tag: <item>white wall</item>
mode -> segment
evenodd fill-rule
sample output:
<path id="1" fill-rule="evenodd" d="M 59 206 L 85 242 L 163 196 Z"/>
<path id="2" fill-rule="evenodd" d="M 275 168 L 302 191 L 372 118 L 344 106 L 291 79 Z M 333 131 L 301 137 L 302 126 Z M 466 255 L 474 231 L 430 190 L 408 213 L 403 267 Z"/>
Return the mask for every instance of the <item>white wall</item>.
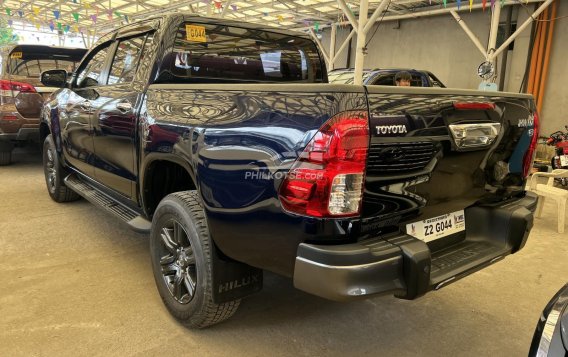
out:
<path id="1" fill-rule="evenodd" d="M 484 58 L 480 52 L 450 14 L 437 16 L 382 23 L 368 46 L 368 53 L 365 58 L 365 68 L 392 68 L 400 67 L 430 70 L 449 87 L 476 89 L 481 81 L 477 74 L 477 68 Z M 568 87 L 564 87 L 564 82 L 568 82 L 568 50 L 565 46 L 568 42 L 568 18 L 556 22 L 554 46 L 551 57 L 549 77 L 546 88 L 546 97 L 541 115 L 542 126 L 541 135 L 547 134 L 568 123 Z M 530 26 L 516 38 L 514 50 L 508 52 L 508 65 L 505 77 L 505 91 L 518 92 L 524 76 L 530 39 Z M 459 14 L 485 47 L 489 37 L 491 12 L 478 10 L 471 13 L 460 10 Z M 522 8 L 515 5 L 512 18 L 520 26 L 530 15 Z M 339 49 L 349 30 L 337 30 L 336 50 Z M 568 16 L 568 1 L 561 0 L 559 4 L 559 16 Z M 345 68 L 347 49 L 335 63 L 336 68 Z M 329 50 L 330 36 L 330 29 L 324 29 L 322 42 Z M 351 67 L 354 63 L 356 34 L 352 42 L 352 54 Z M 501 12 L 501 22 L 505 22 L 508 6 Z M 497 72 L 501 67 L 502 55 L 498 57 Z M 374 27 L 370 32 L 369 36 L 374 32 Z"/>

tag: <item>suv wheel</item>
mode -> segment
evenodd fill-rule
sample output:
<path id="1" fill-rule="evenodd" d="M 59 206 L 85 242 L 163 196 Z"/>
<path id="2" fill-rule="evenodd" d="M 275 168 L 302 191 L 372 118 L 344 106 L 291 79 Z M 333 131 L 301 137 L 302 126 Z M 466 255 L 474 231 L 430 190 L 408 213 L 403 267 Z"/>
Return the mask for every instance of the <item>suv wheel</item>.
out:
<path id="1" fill-rule="evenodd" d="M 153 217 L 150 244 L 153 273 L 159 293 L 166 307 L 172 315 L 186 326 L 194 328 L 203 328 L 220 322 L 232 316 L 240 305 L 240 300 L 236 300 L 219 304 L 214 303 L 212 297 L 212 256 L 214 247 L 210 237 L 204 212 L 197 191 L 185 191 L 168 195 L 160 202 Z"/>
<path id="2" fill-rule="evenodd" d="M 2 166 L 9 165 L 11 162 L 11 158 L 12 152 L 11 150 L 9 151 L 0 151 L 0 166 Z"/>
<path id="3" fill-rule="evenodd" d="M 51 198 L 57 202 L 67 202 L 76 200 L 81 197 L 69 188 L 65 186 L 63 179 L 65 173 L 59 161 L 54 143 L 50 133 L 45 139 L 43 146 L 43 161 L 44 173 L 48 191 Z"/>

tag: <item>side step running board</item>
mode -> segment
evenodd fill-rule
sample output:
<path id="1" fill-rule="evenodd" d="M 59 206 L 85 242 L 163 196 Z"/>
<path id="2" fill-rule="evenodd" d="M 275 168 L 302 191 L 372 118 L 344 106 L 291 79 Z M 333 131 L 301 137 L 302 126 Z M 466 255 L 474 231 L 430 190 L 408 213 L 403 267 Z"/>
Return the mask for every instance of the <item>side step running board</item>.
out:
<path id="1" fill-rule="evenodd" d="M 90 202 L 102 208 L 127 224 L 135 231 L 141 233 L 149 233 L 151 228 L 151 222 L 130 208 L 108 196 L 88 183 L 80 179 L 75 174 L 71 174 L 64 179 L 65 185 Z"/>

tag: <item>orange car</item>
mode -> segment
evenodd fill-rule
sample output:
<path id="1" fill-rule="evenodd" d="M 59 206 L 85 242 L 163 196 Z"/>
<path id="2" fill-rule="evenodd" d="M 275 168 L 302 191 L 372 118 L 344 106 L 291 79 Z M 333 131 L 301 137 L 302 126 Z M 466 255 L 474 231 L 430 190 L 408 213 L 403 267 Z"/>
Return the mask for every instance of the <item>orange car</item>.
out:
<path id="1" fill-rule="evenodd" d="M 86 49 L 77 49 L 53 47 L 38 45 L 18 45 L 0 49 L 0 165 L 8 165 L 11 161 L 11 154 L 15 145 L 20 145 L 26 142 L 39 139 L 39 122 L 41 110 L 44 101 L 50 94 L 59 88 L 44 87 L 39 80 L 41 72 L 52 69 L 64 69 L 69 72 L 73 72 L 77 64 L 86 53 Z"/>

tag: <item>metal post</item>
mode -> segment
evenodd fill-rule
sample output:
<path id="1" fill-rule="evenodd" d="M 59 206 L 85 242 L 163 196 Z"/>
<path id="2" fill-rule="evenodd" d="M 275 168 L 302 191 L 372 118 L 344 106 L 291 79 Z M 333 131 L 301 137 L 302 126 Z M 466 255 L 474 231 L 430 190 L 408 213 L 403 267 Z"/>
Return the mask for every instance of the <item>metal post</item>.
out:
<path id="1" fill-rule="evenodd" d="M 489 60 L 492 60 L 508 47 L 511 42 L 515 40 L 517 36 L 537 18 L 554 0 L 548 0 L 542 4 L 520 27 L 518 27 L 516 31 L 494 52 L 489 55 Z"/>
<path id="2" fill-rule="evenodd" d="M 490 36 L 488 45 L 487 50 L 487 57 L 492 63 L 494 60 L 494 55 L 492 58 L 490 54 L 495 50 L 498 31 L 500 17 L 501 7 L 497 2 L 493 8 L 491 23 Z"/>
<path id="3" fill-rule="evenodd" d="M 357 35 L 357 39 L 355 59 L 354 82 L 355 85 L 362 85 L 362 79 L 364 63 L 364 57 L 365 55 L 364 50 L 366 38 L 365 26 L 368 18 L 368 0 L 361 0 L 359 14 L 359 22 L 358 20 L 359 29 Z"/>
<path id="4" fill-rule="evenodd" d="M 332 24 L 331 29 L 330 47 L 329 56 L 329 66 L 328 70 L 333 70 L 334 68 L 335 54 L 336 38 L 336 34 L 337 26 L 334 24 Z"/>
<path id="5" fill-rule="evenodd" d="M 474 44 L 479 50 L 486 59 L 487 59 L 487 53 L 485 49 L 478 38 L 471 30 L 464 21 L 457 13 L 457 12 L 453 10 L 449 12 L 451 13 L 451 14 L 462 28 Z"/>

